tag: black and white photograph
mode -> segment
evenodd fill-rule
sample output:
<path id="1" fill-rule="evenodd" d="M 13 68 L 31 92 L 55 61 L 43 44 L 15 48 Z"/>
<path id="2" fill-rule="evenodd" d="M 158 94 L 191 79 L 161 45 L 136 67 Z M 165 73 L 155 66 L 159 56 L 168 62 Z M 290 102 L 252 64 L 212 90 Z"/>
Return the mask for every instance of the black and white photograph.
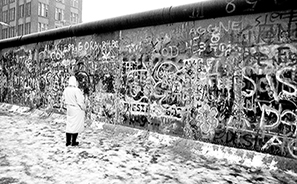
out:
<path id="1" fill-rule="evenodd" d="M 0 0 L 0 184 L 297 184 L 297 0 L 109 0 Z"/>

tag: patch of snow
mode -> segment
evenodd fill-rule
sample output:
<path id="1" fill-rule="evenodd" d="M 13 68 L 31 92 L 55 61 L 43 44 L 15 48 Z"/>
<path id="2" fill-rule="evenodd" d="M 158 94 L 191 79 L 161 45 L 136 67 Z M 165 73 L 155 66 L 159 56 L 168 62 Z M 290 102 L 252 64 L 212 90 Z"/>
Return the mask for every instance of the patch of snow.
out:
<path id="1" fill-rule="evenodd" d="M 9 110 L 9 112 L 16 112 L 19 107 L 20 106 L 13 105 L 12 106 Z"/>
<path id="2" fill-rule="evenodd" d="M 92 128 L 96 128 L 95 127 L 100 130 L 101 128 L 102 130 L 105 123 L 103 122 L 93 121 L 91 125 Z"/>
<path id="3" fill-rule="evenodd" d="M 268 165 L 270 166 L 268 166 L 270 170 L 277 170 L 278 169 L 276 165 L 277 165 L 277 162 L 275 160 L 271 160 L 273 161 Z"/>

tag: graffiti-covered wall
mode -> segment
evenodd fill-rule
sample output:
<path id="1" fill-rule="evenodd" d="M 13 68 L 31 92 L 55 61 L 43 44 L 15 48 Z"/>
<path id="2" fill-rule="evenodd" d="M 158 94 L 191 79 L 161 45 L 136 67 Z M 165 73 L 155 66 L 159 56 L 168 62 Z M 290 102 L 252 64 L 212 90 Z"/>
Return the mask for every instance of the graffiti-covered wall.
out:
<path id="1" fill-rule="evenodd" d="M 295 10 L 282 11 L 225 17 L 121 30 L 105 33 L 40 42 L 1 50 L 1 66 L 0 101 L 39 108 L 60 109 L 61 94 L 67 83 L 69 76 L 79 72 L 85 88 L 90 92 L 86 95 L 89 106 L 88 117 L 95 121 L 102 121 L 152 129 L 159 132 L 219 144 L 289 157 L 297 158 L 296 146 L 297 122 L 297 64 L 297 19 Z M 232 11 L 232 7 L 226 7 L 226 11 Z"/>

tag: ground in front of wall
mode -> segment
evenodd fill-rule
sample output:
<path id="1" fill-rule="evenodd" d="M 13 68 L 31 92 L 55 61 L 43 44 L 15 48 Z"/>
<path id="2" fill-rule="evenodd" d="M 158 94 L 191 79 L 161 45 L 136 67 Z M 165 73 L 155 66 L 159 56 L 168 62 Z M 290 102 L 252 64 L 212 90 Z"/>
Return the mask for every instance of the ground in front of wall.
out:
<path id="1" fill-rule="evenodd" d="M 252 183 L 259 183 L 276 184 L 280 183 L 289 184 L 297 183 L 297 174 L 290 172 L 278 171 L 244 166 L 239 164 L 232 164 L 225 160 L 219 160 L 215 158 L 209 158 L 202 155 L 193 154 L 190 150 L 184 149 L 180 144 L 174 147 L 163 144 L 156 141 L 152 141 L 141 135 L 129 135 L 122 133 L 116 133 L 111 130 L 98 129 L 96 126 L 88 126 L 84 133 L 80 134 L 78 138 L 80 145 L 77 147 L 65 147 L 64 121 L 53 121 L 53 120 L 14 114 L 2 111 L 0 114 L 0 184 L 8 184 L 12 183 L 27 184 L 76 184 L 80 183 L 87 184 L 113 183 L 118 184 L 122 183 L 125 184 L 164 184 L 168 183 L 193 184 L 208 183 L 218 184 L 239 183 L 237 184 Z"/>

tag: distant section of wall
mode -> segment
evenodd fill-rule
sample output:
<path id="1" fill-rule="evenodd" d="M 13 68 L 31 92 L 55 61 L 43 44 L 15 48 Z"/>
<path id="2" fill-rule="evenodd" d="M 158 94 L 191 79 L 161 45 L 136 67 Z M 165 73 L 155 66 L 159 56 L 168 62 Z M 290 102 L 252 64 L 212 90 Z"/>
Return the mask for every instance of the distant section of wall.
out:
<path id="1" fill-rule="evenodd" d="M 70 75 L 80 71 L 85 85 L 90 91 L 88 98 L 90 104 L 88 117 L 96 121 L 103 121 L 146 128 L 149 127 L 156 131 L 213 143 L 289 157 L 297 158 L 296 140 L 297 130 L 297 64 L 297 10 L 284 10 L 264 13 L 223 17 L 212 19 L 198 20 L 121 30 L 78 37 L 72 37 L 35 43 L 1 50 L 0 101 L 43 108 L 60 108 L 60 97 Z M 234 7 L 231 0 L 227 2 L 226 11 L 232 11 Z M 246 0 L 251 4 L 258 1 Z"/>

